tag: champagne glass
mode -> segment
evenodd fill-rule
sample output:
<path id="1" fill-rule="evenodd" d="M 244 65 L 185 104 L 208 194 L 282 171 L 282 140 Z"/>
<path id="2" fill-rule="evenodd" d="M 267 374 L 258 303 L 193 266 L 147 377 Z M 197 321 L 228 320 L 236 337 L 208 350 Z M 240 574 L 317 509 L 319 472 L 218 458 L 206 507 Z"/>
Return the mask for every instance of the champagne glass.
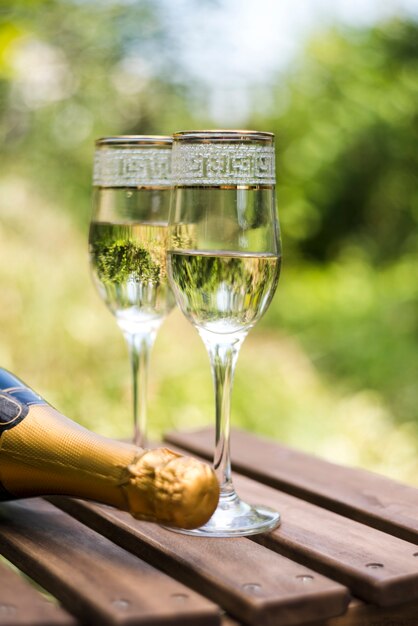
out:
<path id="1" fill-rule="evenodd" d="M 99 139 L 96 143 L 94 170 L 93 210 L 89 236 L 89 248 L 93 278 L 101 297 L 115 317 L 128 345 L 132 369 L 133 395 L 134 444 L 146 448 L 146 392 L 149 355 L 160 325 L 175 304 L 167 279 L 166 263 L 167 233 L 171 186 L 171 156 L 172 138 L 168 136 L 119 136 Z"/>
<path id="2" fill-rule="evenodd" d="M 216 406 L 216 433 L 214 466 L 221 488 L 219 506 L 208 524 L 194 531 L 183 531 L 189 534 L 221 537 L 251 535 L 272 529 L 280 523 L 279 513 L 265 506 L 251 506 L 240 499 L 232 484 L 229 445 L 230 417 L 230 399 L 234 372 L 239 350 L 247 334 L 267 309 L 277 286 L 281 261 L 281 245 L 275 198 L 274 134 L 254 131 L 189 131 L 174 134 L 172 161 L 174 190 L 169 223 L 168 275 L 178 305 L 189 321 L 195 326 L 209 353 L 214 383 Z"/>

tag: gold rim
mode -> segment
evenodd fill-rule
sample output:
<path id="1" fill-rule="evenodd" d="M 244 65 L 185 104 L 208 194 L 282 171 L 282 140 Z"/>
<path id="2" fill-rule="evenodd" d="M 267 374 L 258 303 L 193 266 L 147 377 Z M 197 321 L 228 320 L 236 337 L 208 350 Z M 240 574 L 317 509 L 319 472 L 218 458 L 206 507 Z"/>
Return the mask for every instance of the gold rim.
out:
<path id="1" fill-rule="evenodd" d="M 148 145 L 164 145 L 169 146 L 172 144 L 173 140 L 172 136 L 164 135 L 121 135 L 119 136 L 115 136 L 103 137 L 96 140 L 94 144 L 98 147 L 107 146 L 125 146 Z"/>
<path id="2" fill-rule="evenodd" d="M 194 184 L 190 185 L 184 184 L 175 185 L 176 190 L 192 190 L 190 189 L 199 190 L 232 190 L 237 191 L 244 190 L 248 191 L 267 190 L 273 190 L 275 185 L 269 184 L 265 184 L 259 183 L 257 184 L 247 184 L 249 185 L 241 184 L 222 184 L 202 185 Z"/>
<path id="3" fill-rule="evenodd" d="M 200 142 L 204 143 L 209 142 L 248 142 L 250 141 L 272 143 L 274 140 L 274 134 L 270 132 L 240 129 L 236 130 L 215 129 L 213 130 L 202 130 L 180 131 L 173 134 L 174 141 L 181 141 Z"/>
<path id="4" fill-rule="evenodd" d="M 141 185 L 142 184 L 134 185 L 119 185 L 121 186 L 113 185 L 108 186 L 104 185 L 94 185 L 93 183 L 93 188 L 99 191 L 107 190 L 115 190 L 119 191 L 122 189 L 133 191 L 131 190 L 152 191 L 168 191 L 172 190 L 172 185 L 169 184 L 165 185 L 145 185 L 147 184 Z"/>

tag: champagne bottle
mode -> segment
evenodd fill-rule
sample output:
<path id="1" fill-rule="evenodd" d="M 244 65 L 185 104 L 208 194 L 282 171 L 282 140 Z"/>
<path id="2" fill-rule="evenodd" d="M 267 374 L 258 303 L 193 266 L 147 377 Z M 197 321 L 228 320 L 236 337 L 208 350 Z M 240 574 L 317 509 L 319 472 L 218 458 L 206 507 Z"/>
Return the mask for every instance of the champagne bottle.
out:
<path id="1" fill-rule="evenodd" d="M 214 473 L 209 466 L 192 458 L 182 456 L 166 448 L 144 450 L 134 445 L 117 441 L 95 434 L 61 414 L 21 381 L 6 370 L 0 368 L 0 500 L 9 500 L 24 497 L 58 494 L 93 500 L 127 510 L 137 519 L 158 522 L 181 528 L 193 528 L 204 524 L 216 509 L 219 493 L 219 488 Z"/>

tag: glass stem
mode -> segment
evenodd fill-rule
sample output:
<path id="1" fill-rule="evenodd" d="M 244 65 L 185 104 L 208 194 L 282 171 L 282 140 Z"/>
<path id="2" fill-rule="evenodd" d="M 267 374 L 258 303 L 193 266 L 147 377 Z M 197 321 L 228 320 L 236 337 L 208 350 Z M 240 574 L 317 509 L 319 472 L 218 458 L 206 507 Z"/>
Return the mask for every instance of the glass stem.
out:
<path id="1" fill-rule="evenodd" d="M 235 368 L 240 348 L 245 337 L 241 334 L 233 337 L 229 336 L 227 342 L 225 335 L 218 335 L 200 332 L 209 354 L 211 365 L 215 391 L 216 425 L 214 463 L 214 469 L 220 485 L 221 493 L 221 498 L 237 498 L 231 476 L 230 445 L 230 411 L 232 387 Z"/>
<path id="2" fill-rule="evenodd" d="M 130 357 L 132 373 L 133 418 L 134 422 L 133 444 L 146 449 L 147 444 L 147 384 L 150 352 L 155 340 L 156 335 L 156 331 L 141 333 L 125 333 L 125 337 L 128 345 Z"/>

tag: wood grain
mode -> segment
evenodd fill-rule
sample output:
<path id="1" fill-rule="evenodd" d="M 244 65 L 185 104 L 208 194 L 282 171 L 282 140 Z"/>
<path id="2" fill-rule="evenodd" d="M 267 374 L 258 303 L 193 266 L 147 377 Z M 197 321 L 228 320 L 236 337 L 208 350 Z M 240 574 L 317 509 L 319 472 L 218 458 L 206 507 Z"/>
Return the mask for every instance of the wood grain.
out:
<path id="1" fill-rule="evenodd" d="M 345 467 L 328 462 L 313 456 L 245 432 L 234 429 L 231 436 L 233 466 L 236 471 L 281 490 L 411 542 L 418 544 L 418 489 L 361 469 Z M 178 445 L 198 455 L 208 458 L 212 456 L 214 437 L 214 428 L 208 428 L 195 431 L 177 433 L 173 432 L 166 435 L 165 440 Z"/>
<path id="2" fill-rule="evenodd" d="M 218 626 L 220 621 L 218 608 L 206 599 L 101 536 L 43 500 L 35 499 L 0 504 L 0 539 L 3 553 L 7 559 L 29 575 L 62 602 L 64 606 L 86 624 L 144 626 L 185 626 Z"/>
<path id="3" fill-rule="evenodd" d="M 4 564 L 0 562 L 0 624 L 10 626 L 77 626 L 78 621 L 71 616 L 58 605 L 48 600 L 28 582 Z"/>
<path id="4" fill-rule="evenodd" d="M 418 603 L 414 602 L 387 608 L 378 607 L 374 605 L 367 604 L 354 598 L 350 603 L 347 612 L 340 616 L 320 621 L 307 623 L 303 626 L 418 626 Z M 243 624 L 232 620 L 226 616 L 222 619 L 221 626 L 243 626 Z"/>
<path id="5" fill-rule="evenodd" d="M 226 615 L 224 617 L 223 615 L 221 622 L 221 626 L 241 626 L 241 623 L 237 621 Z"/>
<path id="6" fill-rule="evenodd" d="M 378 607 L 355 600 L 351 602 L 347 613 L 343 616 L 324 621 L 308 624 L 305 626 L 418 626 L 418 603 L 414 602 L 387 608 Z"/>
<path id="7" fill-rule="evenodd" d="M 268 534 L 255 535 L 251 539 L 261 544 L 326 575 L 349 587 L 354 595 L 380 606 L 391 606 L 411 600 L 418 599 L 418 561 L 416 545 L 393 536 L 267 486 L 239 474 L 234 474 L 234 481 L 237 491 L 244 500 L 251 503 L 271 506 L 281 512 L 283 521 L 280 528 Z M 185 449 L 173 447 L 181 452 Z"/>
<path id="8" fill-rule="evenodd" d="M 77 500 L 54 497 L 51 501 L 131 552 L 154 564 L 192 588 L 209 597 L 235 618 L 241 619 L 248 624 L 268 626 L 291 626 L 340 614 L 345 611 L 349 600 L 347 591 L 343 586 L 245 538 L 215 539 L 185 536 L 165 529 L 154 524 L 136 522 L 131 516 L 115 509 Z"/>

